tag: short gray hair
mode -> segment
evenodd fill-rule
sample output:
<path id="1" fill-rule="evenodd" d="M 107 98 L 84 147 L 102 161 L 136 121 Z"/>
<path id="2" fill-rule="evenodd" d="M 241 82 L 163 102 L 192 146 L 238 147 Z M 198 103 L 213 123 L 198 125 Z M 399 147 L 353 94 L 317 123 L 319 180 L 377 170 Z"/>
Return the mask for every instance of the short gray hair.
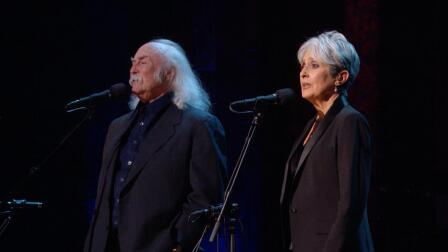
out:
<path id="1" fill-rule="evenodd" d="M 309 52 L 313 54 L 313 56 L 323 61 L 331 66 L 331 72 L 334 76 L 342 70 L 347 70 L 349 73 L 349 78 L 344 88 L 348 89 L 353 83 L 359 71 L 360 65 L 360 59 L 353 45 L 346 39 L 344 35 L 336 31 L 323 32 L 319 35 L 311 38 L 304 42 L 298 51 L 297 55 L 300 65 L 302 63 L 305 52 Z"/>

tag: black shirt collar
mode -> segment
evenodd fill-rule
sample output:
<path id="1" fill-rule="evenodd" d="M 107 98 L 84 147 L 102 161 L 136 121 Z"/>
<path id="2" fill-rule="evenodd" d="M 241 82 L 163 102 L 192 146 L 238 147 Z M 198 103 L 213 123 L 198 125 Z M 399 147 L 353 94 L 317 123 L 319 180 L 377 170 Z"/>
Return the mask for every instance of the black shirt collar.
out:
<path id="1" fill-rule="evenodd" d="M 171 103 L 172 98 L 173 96 L 173 92 L 169 92 L 158 98 L 152 102 L 148 103 L 143 103 L 139 102 L 137 106 L 137 110 L 138 114 L 144 113 L 147 114 L 147 113 L 156 114 L 162 110 Z"/>

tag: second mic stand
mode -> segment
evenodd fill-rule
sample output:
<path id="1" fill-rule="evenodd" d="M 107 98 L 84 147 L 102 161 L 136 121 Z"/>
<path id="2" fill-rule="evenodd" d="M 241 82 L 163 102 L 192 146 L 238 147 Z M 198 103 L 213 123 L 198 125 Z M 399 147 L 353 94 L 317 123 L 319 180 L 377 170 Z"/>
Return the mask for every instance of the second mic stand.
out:
<path id="1" fill-rule="evenodd" d="M 87 109 L 87 113 L 84 118 L 71 129 L 59 143 L 39 164 L 32 167 L 27 174 L 7 195 L 6 199 L 13 198 L 15 194 L 19 192 L 26 183 L 29 180 L 46 164 L 65 143 L 84 123 L 91 119 L 95 111 L 93 107 L 84 107 L 81 109 Z M 8 226 L 11 222 L 16 209 L 21 209 L 17 207 L 9 207 L 9 209 L 4 211 L 0 212 L 0 215 L 5 215 L 6 217 L 0 225 L 0 238 Z M 15 203 L 16 206 L 20 206 L 16 203 L 21 201 L 13 199 L 11 202 Z M 39 208 L 42 208 L 41 204 Z"/>
<path id="2" fill-rule="evenodd" d="M 232 192 L 243 162 L 252 139 L 256 129 L 260 122 L 262 115 L 261 110 L 256 109 L 256 103 L 254 111 L 255 113 L 243 146 L 235 166 L 233 170 L 226 189 L 224 193 L 224 199 L 221 210 L 216 220 L 211 234 L 208 242 L 213 242 L 216 236 L 218 231 L 229 201 L 230 196 Z M 232 232 L 234 233 L 235 228 L 234 224 L 232 227 L 232 219 L 237 220 L 236 216 L 230 217 L 229 215 L 229 220 L 231 224 L 230 231 L 231 233 L 230 252 L 235 252 L 235 241 Z"/>
<path id="3" fill-rule="evenodd" d="M 198 210 L 191 213 L 188 220 L 193 222 L 197 221 L 201 218 L 207 218 L 207 223 L 201 234 L 201 236 L 192 251 L 192 252 L 196 252 L 200 250 L 200 245 L 202 242 L 204 236 L 210 227 L 210 226 L 216 219 L 224 204 L 220 204 L 218 205 L 209 207 L 209 208 Z M 235 251 L 236 244 L 235 239 L 236 224 L 240 222 L 238 215 L 239 207 L 237 203 L 232 203 L 227 209 L 224 215 L 226 214 L 229 225 L 228 229 L 230 234 L 230 239 L 228 245 L 231 251 Z M 217 242 L 217 251 L 219 251 L 219 242 Z"/>

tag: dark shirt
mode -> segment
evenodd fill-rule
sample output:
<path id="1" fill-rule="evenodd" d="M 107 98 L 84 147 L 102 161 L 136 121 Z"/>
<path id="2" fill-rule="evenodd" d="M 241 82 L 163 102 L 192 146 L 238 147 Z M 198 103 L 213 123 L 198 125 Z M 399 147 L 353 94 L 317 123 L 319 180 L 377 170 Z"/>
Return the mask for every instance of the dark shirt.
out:
<path id="1" fill-rule="evenodd" d="M 301 156 L 304 149 L 306 145 L 311 139 L 312 138 L 314 133 L 317 131 L 319 124 L 321 120 L 316 116 L 315 120 L 314 118 L 314 122 L 311 126 L 311 127 L 304 137 L 305 140 L 309 134 L 309 138 L 305 144 L 303 142 L 299 143 L 299 144 L 295 152 L 291 158 L 290 163 L 290 173 L 293 177 L 298 174 L 296 174 Z"/>
<path id="2" fill-rule="evenodd" d="M 119 221 L 119 196 L 122 190 L 122 187 L 130 170 L 132 169 L 135 158 L 139 151 L 139 146 L 145 139 L 148 133 L 152 127 L 171 102 L 172 93 L 169 93 L 152 102 L 147 104 L 139 104 L 136 109 L 137 115 L 129 132 L 127 138 L 122 145 L 119 157 L 119 162 L 117 163 L 114 178 L 114 182 L 112 204 L 112 213 L 111 217 L 113 229 L 117 230 Z"/>

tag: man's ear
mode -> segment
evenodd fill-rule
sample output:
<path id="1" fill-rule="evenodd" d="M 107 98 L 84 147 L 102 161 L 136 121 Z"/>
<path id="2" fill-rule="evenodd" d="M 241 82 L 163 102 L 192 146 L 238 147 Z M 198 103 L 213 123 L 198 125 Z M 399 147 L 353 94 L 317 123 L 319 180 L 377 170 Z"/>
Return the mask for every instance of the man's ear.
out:
<path id="1" fill-rule="evenodd" d="M 165 79 L 168 83 L 172 83 L 173 82 L 176 75 L 176 69 L 174 67 L 170 67 L 165 73 Z"/>

